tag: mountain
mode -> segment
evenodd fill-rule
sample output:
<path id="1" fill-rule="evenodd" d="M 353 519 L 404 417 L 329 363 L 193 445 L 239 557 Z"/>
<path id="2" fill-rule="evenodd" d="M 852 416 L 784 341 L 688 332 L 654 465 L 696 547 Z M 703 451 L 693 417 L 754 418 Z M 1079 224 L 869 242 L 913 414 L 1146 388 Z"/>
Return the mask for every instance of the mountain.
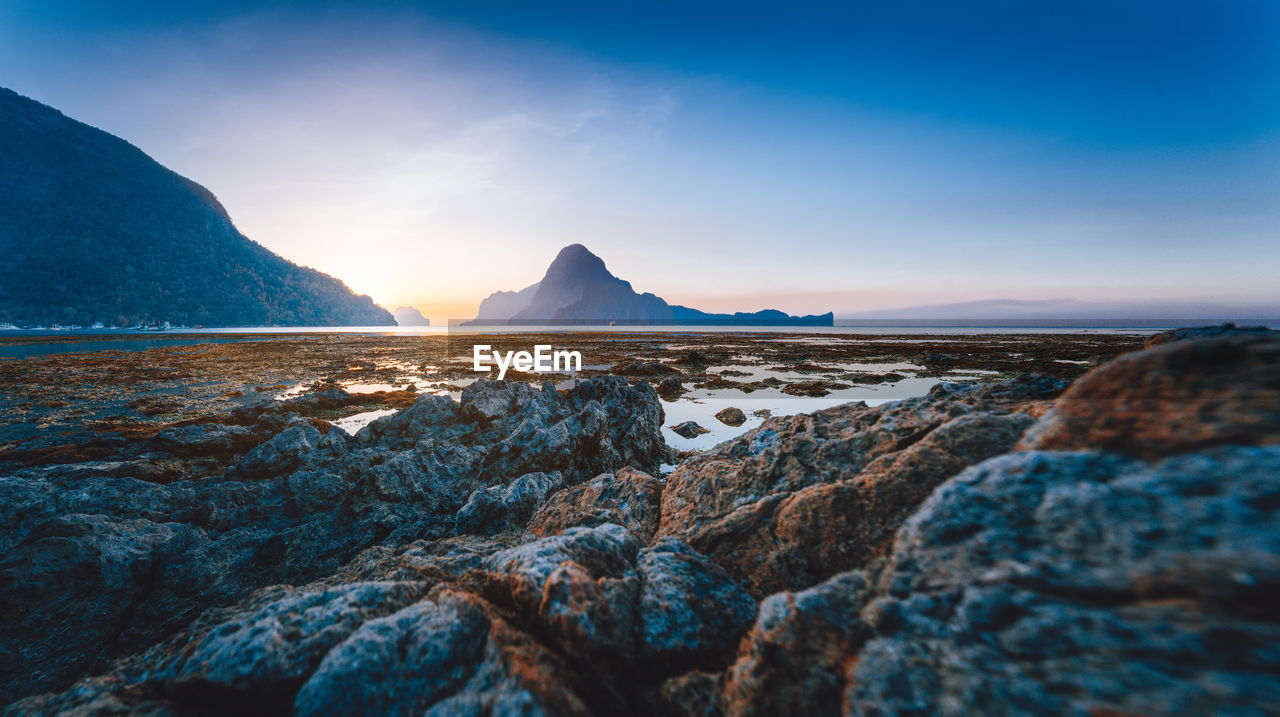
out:
<path id="1" fill-rule="evenodd" d="M 1066 298 L 1039 300 L 994 299 L 918 306 L 844 314 L 840 320 L 896 320 L 1057 321 L 1154 321 L 1158 322 L 1205 321 L 1275 320 L 1280 314 L 1280 306 L 1231 304 L 1179 299 L 1084 301 Z"/>
<path id="2" fill-rule="evenodd" d="M 431 326 L 430 321 L 425 317 L 414 307 L 405 306 L 396 308 L 392 313 L 397 325 L 402 326 Z"/>
<path id="3" fill-rule="evenodd" d="M 106 323 L 116 325 L 168 322 L 189 325 L 394 325 L 394 318 L 366 296 L 357 296 L 338 279 L 288 261 L 243 236 L 213 194 L 200 185 L 169 170 L 126 141 L 68 117 L 54 109 L 0 87 L 0 321 L 26 325 Z"/>
<path id="4" fill-rule="evenodd" d="M 473 324 L 615 323 L 622 324 L 681 324 L 804 325 L 832 326 L 833 314 L 799 317 L 772 310 L 751 313 L 713 314 L 669 303 L 651 293 L 637 293 L 628 282 L 613 275 L 601 259 L 579 244 L 572 244 L 562 249 L 547 270 L 542 280 L 519 291 L 498 291 L 482 301 Z"/>

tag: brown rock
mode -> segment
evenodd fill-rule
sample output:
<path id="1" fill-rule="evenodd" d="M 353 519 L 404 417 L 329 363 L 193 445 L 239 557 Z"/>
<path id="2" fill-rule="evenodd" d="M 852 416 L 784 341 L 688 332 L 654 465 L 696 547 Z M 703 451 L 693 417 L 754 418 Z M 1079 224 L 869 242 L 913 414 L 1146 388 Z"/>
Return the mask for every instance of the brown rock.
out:
<path id="1" fill-rule="evenodd" d="M 1248 333 L 1203 339 L 1164 342 L 1155 348 L 1122 356 L 1080 378 L 1054 404 L 1052 410 L 1022 439 L 1021 448 L 1062 450 L 1101 449 L 1151 459 L 1221 444 L 1258 445 L 1280 442 L 1280 339 L 1266 333 Z"/>
<path id="2" fill-rule="evenodd" d="M 867 594 L 867 585 L 861 573 L 844 573 L 806 591 L 777 593 L 761 603 L 754 627 L 743 641 L 737 662 L 726 673 L 724 696 L 725 714 L 736 717 L 793 714 L 840 714 L 844 671 L 857 647 L 871 634 L 858 615 Z"/>
<path id="3" fill-rule="evenodd" d="M 657 385 L 656 390 L 660 397 L 669 401 L 676 399 L 685 392 L 682 381 L 674 376 L 668 376 L 660 381 Z"/>
<path id="4" fill-rule="evenodd" d="M 1007 414 L 1028 409 L 1060 390 L 1063 382 L 1045 377 L 1028 377 L 978 386 L 939 385 L 927 396 L 871 408 L 861 403 L 846 404 L 812 414 L 772 418 L 739 437 L 681 463 L 667 479 L 658 536 L 676 535 L 726 568 L 758 597 L 783 589 L 803 587 L 842 570 L 858 567 L 878 553 L 903 519 L 941 482 L 967 465 L 1011 447 L 1031 420 Z M 930 441 L 935 428 L 966 416 Z"/>
<path id="5" fill-rule="evenodd" d="M 624 468 L 613 474 L 603 474 L 588 482 L 560 490 L 536 511 L 529 523 L 528 530 L 535 535 L 550 535 L 575 526 L 595 526 L 607 523 L 618 523 L 646 543 L 651 539 L 657 527 L 660 510 L 662 484 L 652 476 L 632 468 Z"/>
<path id="6" fill-rule="evenodd" d="M 715 414 L 716 418 L 726 425 L 737 427 L 742 425 L 746 421 L 746 417 L 741 409 L 734 407 L 728 407 L 720 411 Z"/>
<path id="7" fill-rule="evenodd" d="M 784 394 L 808 397 L 819 397 L 826 396 L 832 389 L 847 388 L 849 385 L 836 382 L 816 380 L 786 384 L 781 390 Z"/>

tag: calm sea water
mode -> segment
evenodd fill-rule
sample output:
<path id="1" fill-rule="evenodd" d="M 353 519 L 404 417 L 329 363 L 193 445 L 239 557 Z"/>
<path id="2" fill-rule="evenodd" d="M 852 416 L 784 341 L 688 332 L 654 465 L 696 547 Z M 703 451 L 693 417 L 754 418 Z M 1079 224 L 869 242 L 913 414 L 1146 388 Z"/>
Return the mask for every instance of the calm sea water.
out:
<path id="1" fill-rule="evenodd" d="M 1120 334 L 1143 335 L 1165 330 L 1171 326 L 970 326 L 870 325 L 860 324 L 829 327 L 684 326 L 618 326 L 614 327 L 552 326 L 488 327 L 396 327 L 374 326 L 317 327 L 179 328 L 166 330 L 140 331 L 128 329 L 26 330 L 0 330 L 0 359 L 19 359 L 59 353 L 109 351 L 138 351 L 161 347 L 249 340 L 266 340 L 273 336 L 330 334 L 408 336 L 479 335 L 498 333 L 578 333 L 583 332 L 699 334 L 704 333 L 760 333 L 834 335 L 946 335 L 1037 334 Z"/>

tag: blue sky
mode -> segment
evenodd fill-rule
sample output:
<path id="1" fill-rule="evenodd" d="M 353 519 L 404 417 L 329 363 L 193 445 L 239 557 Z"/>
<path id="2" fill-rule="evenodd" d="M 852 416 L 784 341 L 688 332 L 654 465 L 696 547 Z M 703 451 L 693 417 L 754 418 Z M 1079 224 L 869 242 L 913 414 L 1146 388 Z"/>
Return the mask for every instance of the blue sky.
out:
<path id="1" fill-rule="evenodd" d="M 168 166 L 212 188 L 247 235 L 289 258 L 334 274 L 386 305 L 414 304 L 434 319 L 465 317 L 488 291 L 531 284 L 561 245 L 583 242 L 638 288 L 702 308 L 842 312 L 984 298 L 1181 299 L 1280 304 L 1280 4 L 1263 0 L 1214 2 L 580 3 L 111 3 L 11 0 L 0 7 L 0 83 L 129 140 Z"/>

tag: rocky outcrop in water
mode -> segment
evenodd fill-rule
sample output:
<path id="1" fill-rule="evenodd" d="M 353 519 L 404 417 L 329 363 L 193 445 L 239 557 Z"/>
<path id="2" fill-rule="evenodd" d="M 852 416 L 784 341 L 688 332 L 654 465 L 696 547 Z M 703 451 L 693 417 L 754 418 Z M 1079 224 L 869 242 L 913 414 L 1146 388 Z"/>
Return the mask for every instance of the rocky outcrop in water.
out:
<path id="1" fill-rule="evenodd" d="M 158 459 L 160 445 L 233 446 L 238 456 L 221 473 L 159 485 L 127 475 L 129 460 L 23 469 L 1 478 L 4 552 L 0 597 L 7 615 L 0 650 L 9 699 L 53 689 L 10 705 L 8 714 L 103 713 L 190 715 L 227 711 L 315 714 L 1060 714 L 1273 713 L 1280 710 L 1280 616 L 1272 598 L 1280 584 L 1280 404 L 1276 338 L 1227 336 L 1169 342 L 1100 367 L 1072 386 L 1036 376 L 979 385 L 942 385 L 924 397 L 874 407 L 851 403 L 809 415 L 770 418 L 744 435 L 683 462 L 662 482 L 661 408 L 652 389 L 620 380 L 589 382 L 567 393 L 480 383 L 458 402 L 428 397 L 350 437 L 289 415 L 286 408 L 257 412 L 268 431 L 243 416 L 222 428 L 176 433 L 145 448 Z M 201 449 L 166 453 L 178 466 L 207 465 Z M 1177 427 L 1178 441 L 1156 429 L 1163 420 Z"/>

